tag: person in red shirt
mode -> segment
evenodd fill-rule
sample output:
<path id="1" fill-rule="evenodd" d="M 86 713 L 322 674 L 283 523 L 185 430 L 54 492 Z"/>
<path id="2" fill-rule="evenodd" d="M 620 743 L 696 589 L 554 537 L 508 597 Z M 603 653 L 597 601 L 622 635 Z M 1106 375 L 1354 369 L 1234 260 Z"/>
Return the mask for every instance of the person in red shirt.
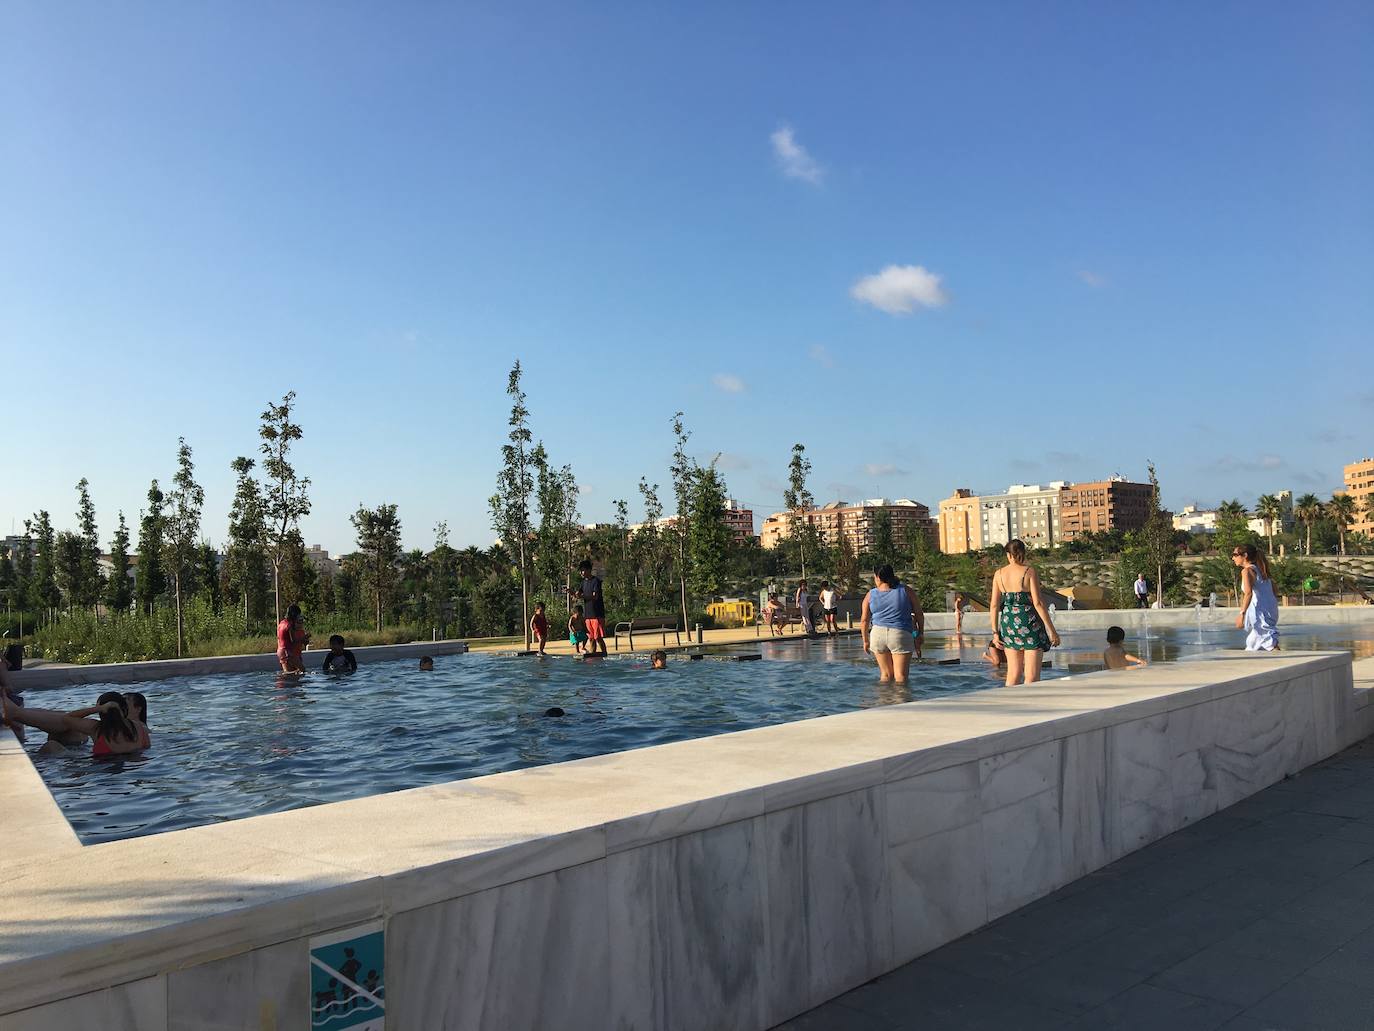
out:
<path id="1" fill-rule="evenodd" d="M 288 609 L 285 617 L 278 623 L 277 630 L 278 647 L 277 655 L 283 673 L 304 673 L 302 654 L 311 637 L 304 629 L 303 616 L 298 605 L 292 604 Z"/>
<path id="2" fill-rule="evenodd" d="M 549 626 L 543 602 L 536 602 L 535 611 L 531 621 L 531 629 L 533 638 L 537 643 L 539 655 L 544 655 L 548 637 Z"/>

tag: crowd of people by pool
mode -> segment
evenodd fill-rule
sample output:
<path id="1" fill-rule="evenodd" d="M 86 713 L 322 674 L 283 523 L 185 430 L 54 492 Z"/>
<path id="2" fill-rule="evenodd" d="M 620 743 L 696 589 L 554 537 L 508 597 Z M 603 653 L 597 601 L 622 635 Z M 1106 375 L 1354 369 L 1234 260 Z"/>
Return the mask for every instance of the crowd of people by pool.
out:
<path id="1" fill-rule="evenodd" d="M 9 675 L 11 660 L 9 651 L 0 662 L 0 719 L 23 740 L 27 729 L 47 734 L 41 753 L 74 754 L 89 744 L 92 757 L 119 756 L 140 752 L 151 747 L 147 698 L 139 692 L 106 691 L 89 707 L 66 712 L 27 706 Z M 1006 563 L 993 574 L 988 607 L 990 638 L 982 657 L 1008 687 L 1039 681 L 1047 652 L 1061 644 L 1038 572 L 1028 563 L 1025 543 L 1012 539 L 1005 547 Z M 862 597 L 859 629 L 863 650 L 875 662 L 880 682 L 906 683 L 913 660 L 921 659 L 927 618 L 916 592 L 899 578 L 890 564 L 873 570 L 871 587 Z M 1235 626 L 1246 631 L 1245 648 L 1250 651 L 1279 650 L 1278 601 L 1265 554 L 1252 543 L 1234 547 L 1231 557 L 1240 577 L 1241 603 Z M 577 582 L 568 587 L 567 635 L 574 655 L 589 659 L 606 657 L 606 609 L 602 583 L 589 560 L 580 563 Z M 792 597 L 790 611 L 772 591 L 760 614 L 772 637 L 782 635 L 797 621 L 807 637 L 835 636 L 842 592 L 829 581 L 822 581 L 817 599 L 821 620 L 817 627 L 808 580 L 802 579 Z M 311 639 L 300 606 L 292 604 L 277 625 L 277 658 L 282 676 L 305 674 L 304 656 Z M 1101 667 L 1108 670 L 1139 669 L 1149 662 L 1125 650 L 1126 629 L 1113 625 L 1107 629 Z M 319 670 L 327 674 L 352 674 L 359 663 L 341 634 L 331 635 Z M 545 603 L 537 601 L 528 627 L 538 655 L 544 655 L 552 633 Z M 955 592 L 953 606 L 955 639 L 962 644 L 970 599 L 964 592 Z M 668 653 L 660 648 L 649 655 L 649 670 L 668 669 Z M 418 670 L 432 673 L 436 663 L 428 654 L 419 659 Z M 544 715 L 565 715 L 554 707 Z M 1134 588 L 1140 598 L 1142 575 Z"/>

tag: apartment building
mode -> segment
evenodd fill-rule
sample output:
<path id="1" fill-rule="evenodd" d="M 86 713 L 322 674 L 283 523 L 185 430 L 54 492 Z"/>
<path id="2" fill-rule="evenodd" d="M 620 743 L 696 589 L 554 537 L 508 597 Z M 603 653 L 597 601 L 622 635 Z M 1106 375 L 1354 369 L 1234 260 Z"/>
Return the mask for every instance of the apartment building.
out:
<path id="1" fill-rule="evenodd" d="M 958 488 L 950 498 L 941 501 L 939 507 L 940 548 L 946 554 L 958 554 L 1007 543 L 1016 537 L 1033 547 L 1048 548 L 1060 539 L 1060 496 L 1066 485 L 1063 481 L 1055 481 L 1046 486 L 1030 484 L 1013 484 L 1002 494 L 975 495 L 967 488 Z"/>
<path id="2" fill-rule="evenodd" d="M 1350 531 L 1366 534 L 1374 534 L 1374 518 L 1366 507 L 1368 500 L 1374 493 L 1374 458 L 1366 458 L 1344 467 L 1344 481 L 1345 493 L 1349 494 L 1356 502 L 1356 521 L 1349 526 Z"/>
<path id="3" fill-rule="evenodd" d="M 1136 530 L 1144 527 L 1148 518 L 1150 501 L 1153 489 L 1149 483 L 1135 483 L 1116 476 L 1106 480 L 1068 485 L 1061 491 L 1060 502 L 1061 540 L 1068 543 L 1084 533 L 1112 530 Z"/>
<path id="4" fill-rule="evenodd" d="M 938 527 L 927 506 L 910 499 L 893 500 L 879 498 L 865 500 L 856 504 L 843 500 L 832 502 L 808 512 L 805 518 L 815 529 L 822 542 L 833 546 L 844 536 L 857 553 L 871 550 L 875 543 L 876 520 L 879 513 L 886 510 L 891 520 L 893 539 L 900 544 L 906 541 L 914 530 L 925 533 L 934 545 L 940 540 Z M 773 513 L 763 521 L 760 538 L 761 546 L 768 549 L 774 548 L 791 533 L 796 514 L 787 511 Z"/>

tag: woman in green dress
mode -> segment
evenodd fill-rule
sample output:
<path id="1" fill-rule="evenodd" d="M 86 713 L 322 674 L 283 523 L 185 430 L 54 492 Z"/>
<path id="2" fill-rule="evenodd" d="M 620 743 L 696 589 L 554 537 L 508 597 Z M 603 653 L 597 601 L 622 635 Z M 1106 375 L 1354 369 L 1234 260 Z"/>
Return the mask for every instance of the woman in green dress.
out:
<path id="1" fill-rule="evenodd" d="M 1008 564 L 997 571 L 993 579 L 989 609 L 992 623 L 992 648 L 1003 648 L 1007 657 L 1006 686 L 1037 682 L 1040 678 L 1043 653 L 1051 647 L 1059 646 L 1060 640 L 1043 600 L 1039 578 L 1034 568 L 1026 564 L 1026 548 L 1021 540 L 1013 539 L 1006 546 Z"/>

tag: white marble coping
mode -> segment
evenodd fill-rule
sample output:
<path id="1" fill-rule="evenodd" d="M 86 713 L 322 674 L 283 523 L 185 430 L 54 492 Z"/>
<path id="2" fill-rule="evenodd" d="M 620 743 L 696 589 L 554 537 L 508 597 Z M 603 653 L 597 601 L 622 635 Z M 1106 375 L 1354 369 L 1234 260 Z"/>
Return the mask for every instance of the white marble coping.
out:
<path id="1" fill-rule="evenodd" d="M 1053 617 L 1057 629 L 1069 631 L 1100 629 L 1115 625 L 1130 629 L 1143 627 L 1148 622 L 1152 627 L 1196 628 L 1198 612 L 1190 605 L 1156 609 L 1057 609 Z M 1352 606 L 1281 606 L 1280 611 L 1280 634 L 1285 625 L 1354 625 L 1374 623 L 1374 605 Z M 1240 609 L 1218 606 L 1212 613 L 1204 606 L 1202 610 L 1204 627 L 1231 629 Z M 963 632 L 977 634 L 990 632 L 989 613 L 966 611 L 963 618 Z M 951 612 L 928 612 L 926 616 L 927 630 L 938 632 L 953 631 L 955 615 Z"/>
<path id="2" fill-rule="evenodd" d="M 125 684 L 204 674 L 276 671 L 280 665 L 275 653 L 158 660 L 121 663 L 41 666 L 10 673 L 16 692 L 78 684 Z M 468 643 L 459 639 L 391 645 L 363 646 L 350 649 L 360 664 L 431 655 L 435 657 L 466 653 Z M 303 653 L 307 669 L 319 668 L 328 648 L 312 648 Z"/>
<path id="3" fill-rule="evenodd" d="M 1072 676 L 1046 682 L 889 706 L 641 749 L 144 837 L 54 852 L 0 866 L 8 906 L 0 908 L 0 1013 L 432 903 L 601 858 L 608 854 L 869 786 L 1325 671 L 1350 669 L 1348 653 L 1284 653 Z"/>

